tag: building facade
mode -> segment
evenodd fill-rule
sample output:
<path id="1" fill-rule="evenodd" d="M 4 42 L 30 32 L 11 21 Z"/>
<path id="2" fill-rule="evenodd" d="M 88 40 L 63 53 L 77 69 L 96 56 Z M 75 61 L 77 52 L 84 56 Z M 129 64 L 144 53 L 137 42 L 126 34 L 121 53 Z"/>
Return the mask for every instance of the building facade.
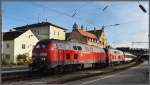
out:
<path id="1" fill-rule="evenodd" d="M 25 30 L 27 31 L 23 31 L 19 32 L 21 31 L 17 31 L 7 32 L 3 33 L 3 55 L 2 59 L 6 58 L 4 59 L 9 63 L 17 63 L 17 59 L 18 55 L 26 54 L 28 57 L 29 58 L 31 58 L 32 54 L 32 50 L 34 46 L 38 41 L 38 40 L 34 34 L 33 34 L 31 30 Z"/>
<path id="2" fill-rule="evenodd" d="M 97 46 L 102 48 L 106 48 L 107 43 L 106 36 L 103 29 L 99 30 L 95 30 L 97 29 L 95 27 L 94 30 L 88 30 L 84 31 L 83 28 L 83 27 L 82 25 L 80 29 L 76 23 L 73 25 L 73 29 L 72 32 L 66 33 L 66 40 L 69 40 L 79 42 L 85 43 L 91 45 Z"/>

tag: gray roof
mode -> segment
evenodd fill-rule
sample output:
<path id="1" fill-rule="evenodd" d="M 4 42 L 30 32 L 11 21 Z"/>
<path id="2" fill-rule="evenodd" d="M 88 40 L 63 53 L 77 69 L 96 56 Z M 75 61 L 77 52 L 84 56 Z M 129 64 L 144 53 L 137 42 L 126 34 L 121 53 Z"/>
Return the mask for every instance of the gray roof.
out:
<path id="1" fill-rule="evenodd" d="M 10 32 L 3 32 L 3 40 L 5 41 L 9 40 L 13 40 L 25 32 L 26 31 L 20 31 L 22 32 L 18 31 L 12 31 Z"/>
<path id="2" fill-rule="evenodd" d="M 27 25 L 14 28 L 12 29 L 19 30 L 24 30 L 28 29 L 32 27 L 38 27 L 47 25 L 51 25 L 59 28 L 64 30 L 68 30 L 62 27 L 49 22 L 40 22 L 42 23 L 38 23 Z"/>

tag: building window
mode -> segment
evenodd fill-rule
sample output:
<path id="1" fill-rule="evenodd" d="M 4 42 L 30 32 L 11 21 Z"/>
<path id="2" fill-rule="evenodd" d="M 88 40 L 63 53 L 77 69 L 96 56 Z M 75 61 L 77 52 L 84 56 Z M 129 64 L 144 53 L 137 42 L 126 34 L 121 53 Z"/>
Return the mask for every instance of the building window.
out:
<path id="1" fill-rule="evenodd" d="M 39 30 L 37 30 L 37 34 L 39 34 Z"/>
<path id="2" fill-rule="evenodd" d="M 59 37 L 59 33 L 58 31 L 58 35 Z"/>
<path id="3" fill-rule="evenodd" d="M 36 33 L 36 30 L 34 30 L 32 31 Z"/>
<path id="4" fill-rule="evenodd" d="M 7 43 L 6 46 L 8 49 L 10 47 L 9 43 Z"/>
<path id="5" fill-rule="evenodd" d="M 22 44 L 22 49 L 25 49 L 25 44 Z"/>
<path id="6" fill-rule="evenodd" d="M 73 46 L 74 50 L 77 50 L 77 46 Z"/>
<path id="7" fill-rule="evenodd" d="M 56 34 L 55 30 L 54 32 L 54 36 Z"/>
<path id="8" fill-rule="evenodd" d="M 8 54 L 7 53 L 5 58 L 8 60 L 10 60 L 10 55 Z"/>

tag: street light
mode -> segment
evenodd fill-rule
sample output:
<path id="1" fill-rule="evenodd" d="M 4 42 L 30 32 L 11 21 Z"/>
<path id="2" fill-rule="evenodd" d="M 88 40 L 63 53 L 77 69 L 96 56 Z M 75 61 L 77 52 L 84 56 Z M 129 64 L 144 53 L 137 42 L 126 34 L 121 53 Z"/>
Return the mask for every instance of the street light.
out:
<path id="1" fill-rule="evenodd" d="M 139 3 L 141 2 L 138 1 L 139 5 L 139 7 L 144 13 L 148 13 L 147 12 L 143 5 Z"/>
<path id="2" fill-rule="evenodd" d="M 117 26 L 121 24 L 114 24 L 112 25 L 108 25 L 102 26 L 103 31 L 105 27 Z"/>

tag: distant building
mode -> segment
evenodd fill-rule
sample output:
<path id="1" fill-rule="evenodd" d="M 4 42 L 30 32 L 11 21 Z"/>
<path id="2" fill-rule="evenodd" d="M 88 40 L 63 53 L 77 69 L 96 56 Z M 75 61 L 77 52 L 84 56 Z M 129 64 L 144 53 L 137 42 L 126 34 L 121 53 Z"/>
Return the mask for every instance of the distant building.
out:
<path id="1" fill-rule="evenodd" d="M 66 29 L 57 25 L 53 24 L 49 22 L 44 22 L 40 23 L 37 23 L 23 26 L 14 28 L 12 29 L 19 30 L 26 30 L 30 29 L 35 35 L 39 40 L 46 39 L 54 39 L 65 40 L 65 31 Z"/>
<path id="2" fill-rule="evenodd" d="M 76 23 L 73 25 L 73 29 L 72 32 L 66 33 L 66 40 L 76 41 L 79 42 L 86 43 L 87 44 L 96 46 L 100 47 L 105 48 L 107 43 L 106 37 L 104 32 L 102 28 L 102 30 L 96 30 L 96 28 L 93 29 L 95 30 L 90 30 L 86 31 L 88 30 L 84 31 L 84 29 L 82 25 L 80 29 Z"/>
<path id="3" fill-rule="evenodd" d="M 32 50 L 34 46 L 38 41 L 38 40 L 34 34 L 33 34 L 31 30 L 27 30 L 25 31 L 18 31 L 4 32 L 3 35 L 3 55 L 2 59 L 4 59 L 5 58 L 8 63 L 17 63 L 17 59 L 18 55 L 22 54 L 26 54 L 30 58 L 32 54 Z"/>

